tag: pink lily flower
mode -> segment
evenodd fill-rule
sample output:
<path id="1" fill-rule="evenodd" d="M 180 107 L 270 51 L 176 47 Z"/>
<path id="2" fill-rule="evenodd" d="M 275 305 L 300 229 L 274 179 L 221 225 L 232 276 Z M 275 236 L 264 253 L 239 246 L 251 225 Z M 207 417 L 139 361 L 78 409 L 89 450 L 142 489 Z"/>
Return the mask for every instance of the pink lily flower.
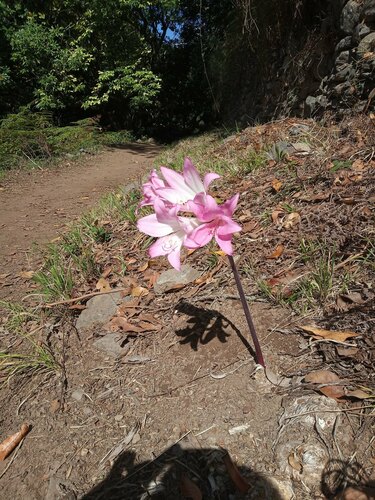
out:
<path id="1" fill-rule="evenodd" d="M 163 199 L 173 204 L 177 204 L 181 205 L 189 201 L 194 199 L 197 194 L 206 193 L 212 181 L 220 177 L 217 173 L 209 173 L 205 175 L 203 181 L 202 180 L 197 170 L 190 159 L 191 158 L 185 158 L 183 170 L 183 174 L 180 174 L 166 167 L 161 167 L 160 169 L 167 184 L 165 187 L 161 187 L 157 189 L 157 194 Z"/>
<path id="2" fill-rule="evenodd" d="M 159 196 L 156 189 L 164 188 L 166 185 L 164 181 L 159 177 L 155 169 L 151 173 L 148 182 L 144 183 L 142 188 L 143 192 L 143 198 L 139 204 L 139 208 L 146 206 L 153 205 L 155 200 L 160 197 Z"/>
<path id="3" fill-rule="evenodd" d="M 167 207 L 162 200 L 155 198 L 154 203 L 155 214 L 148 215 L 138 220 L 137 226 L 140 231 L 150 236 L 159 238 L 149 249 L 149 254 L 151 258 L 166 255 L 171 265 L 177 270 L 181 270 L 180 256 L 181 248 L 188 234 L 199 225 L 199 221 L 194 218 L 177 216 L 179 206 Z"/>
<path id="4" fill-rule="evenodd" d="M 188 206 L 201 224 L 190 232 L 184 241 L 184 245 L 189 248 L 197 248 L 202 247 L 208 243 L 214 237 L 222 251 L 229 255 L 233 255 L 233 250 L 231 240 L 234 233 L 241 231 L 241 226 L 234 221 L 232 217 L 238 203 L 239 193 L 221 205 L 218 205 L 212 196 L 205 194 L 200 194 L 195 197 L 194 201 L 189 201 Z"/>

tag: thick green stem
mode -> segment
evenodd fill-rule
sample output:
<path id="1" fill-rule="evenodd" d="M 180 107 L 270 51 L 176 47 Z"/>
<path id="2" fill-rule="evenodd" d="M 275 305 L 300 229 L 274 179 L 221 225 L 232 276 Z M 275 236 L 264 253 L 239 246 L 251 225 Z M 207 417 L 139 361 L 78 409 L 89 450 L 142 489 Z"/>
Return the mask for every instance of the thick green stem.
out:
<path id="1" fill-rule="evenodd" d="M 256 332 L 255 328 L 247 301 L 245 295 L 240 278 L 240 276 L 232 256 L 228 254 L 228 257 L 234 276 L 239 294 L 242 305 L 246 318 L 255 348 L 256 356 L 257 363 L 265 368 L 265 364 L 262 352 Z"/>

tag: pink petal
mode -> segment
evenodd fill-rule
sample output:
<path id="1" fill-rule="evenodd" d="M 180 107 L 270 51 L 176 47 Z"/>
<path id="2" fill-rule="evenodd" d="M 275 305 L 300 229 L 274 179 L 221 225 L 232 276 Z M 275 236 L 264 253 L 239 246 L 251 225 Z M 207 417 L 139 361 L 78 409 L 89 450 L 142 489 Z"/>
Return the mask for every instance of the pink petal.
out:
<path id="1" fill-rule="evenodd" d="M 220 225 L 217 230 L 218 235 L 230 235 L 237 232 L 241 231 L 241 226 L 231 219 L 231 218 L 223 216 L 220 221 Z"/>
<path id="2" fill-rule="evenodd" d="M 205 194 L 198 194 L 192 202 L 188 202 L 188 207 L 201 222 L 209 222 L 213 220 L 217 215 L 221 213 L 220 207 L 217 204 L 215 200 L 212 196 Z"/>
<path id="3" fill-rule="evenodd" d="M 182 245 L 183 237 L 184 239 L 184 234 L 173 233 L 173 234 L 168 235 L 158 239 L 157 241 L 153 243 L 149 249 L 149 254 L 151 258 L 159 256 L 168 255 L 172 252 L 177 250 L 179 251 Z"/>
<path id="4" fill-rule="evenodd" d="M 174 228 L 167 224 L 162 223 L 157 220 L 156 214 L 152 214 L 141 218 L 138 220 L 137 225 L 138 230 L 150 236 L 157 237 L 162 237 L 168 235 L 173 232 L 174 232 Z"/>
<path id="5" fill-rule="evenodd" d="M 205 246 L 212 239 L 214 231 L 215 226 L 214 222 L 209 224 L 203 224 L 198 227 L 191 232 L 185 239 L 184 244 L 187 248 L 199 248 Z"/>
<path id="6" fill-rule="evenodd" d="M 220 178 L 221 176 L 215 173 L 207 173 L 204 177 L 203 183 L 205 191 L 207 191 L 209 186 L 213 180 Z"/>
<path id="7" fill-rule="evenodd" d="M 231 241 L 232 235 L 220 235 L 216 232 L 215 237 L 216 241 L 221 249 L 221 250 L 225 252 L 226 254 L 231 255 L 233 254 L 233 250 Z"/>
<path id="8" fill-rule="evenodd" d="M 177 249 L 172 252 L 168 254 L 168 260 L 170 263 L 175 269 L 179 271 L 181 270 L 180 253 L 180 249 Z"/>
<path id="9" fill-rule="evenodd" d="M 196 193 L 204 192 L 205 191 L 203 183 L 197 170 L 190 159 L 191 158 L 185 158 L 183 172 L 183 176 L 188 187 L 192 189 Z"/>
<path id="10" fill-rule="evenodd" d="M 182 197 L 180 192 L 173 188 L 160 188 L 156 190 L 157 195 L 163 199 L 168 201 L 173 204 L 180 203 L 185 201 L 186 197 Z"/>
<path id="11" fill-rule="evenodd" d="M 239 198 L 239 194 L 237 194 L 235 195 L 224 203 L 223 202 L 222 208 L 226 215 L 230 217 L 232 216 L 235 210 L 238 203 Z"/>
<path id="12" fill-rule="evenodd" d="M 171 188 L 175 189 L 179 194 L 182 200 L 186 201 L 194 198 L 195 194 L 186 184 L 184 177 L 180 174 L 166 167 L 161 167 L 161 171 L 165 179 Z"/>

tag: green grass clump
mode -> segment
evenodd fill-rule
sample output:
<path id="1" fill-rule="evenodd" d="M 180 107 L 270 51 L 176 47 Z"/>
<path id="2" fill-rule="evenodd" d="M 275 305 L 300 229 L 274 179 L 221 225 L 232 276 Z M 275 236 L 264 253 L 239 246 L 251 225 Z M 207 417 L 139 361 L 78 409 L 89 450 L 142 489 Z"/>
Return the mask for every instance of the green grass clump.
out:
<path id="1" fill-rule="evenodd" d="M 0 375 L 4 375 L 7 382 L 13 375 L 19 375 L 26 372 L 47 371 L 56 371 L 59 366 L 52 352 L 48 346 L 42 342 L 38 342 L 32 338 L 32 334 L 25 333 L 28 322 L 38 320 L 39 315 L 20 304 L 0 301 L 0 306 L 7 314 L 5 323 L 4 324 L 5 330 L 15 336 L 22 341 L 25 352 L 14 352 L 12 348 L 0 348 Z"/>

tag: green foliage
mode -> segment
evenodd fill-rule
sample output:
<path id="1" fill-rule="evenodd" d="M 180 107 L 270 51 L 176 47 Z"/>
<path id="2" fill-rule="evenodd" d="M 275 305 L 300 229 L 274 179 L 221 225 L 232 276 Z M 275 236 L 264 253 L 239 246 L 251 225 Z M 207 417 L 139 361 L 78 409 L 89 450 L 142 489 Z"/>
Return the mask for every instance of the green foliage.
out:
<path id="1" fill-rule="evenodd" d="M 148 70 L 138 70 L 133 66 L 128 66 L 123 68 L 118 68 L 114 70 L 99 72 L 98 81 L 89 97 L 83 104 L 83 108 L 86 109 L 99 106 L 104 104 L 108 104 L 111 100 L 127 100 L 129 103 L 129 109 L 132 113 L 155 106 L 155 101 L 160 91 L 161 83 L 161 79 Z"/>

